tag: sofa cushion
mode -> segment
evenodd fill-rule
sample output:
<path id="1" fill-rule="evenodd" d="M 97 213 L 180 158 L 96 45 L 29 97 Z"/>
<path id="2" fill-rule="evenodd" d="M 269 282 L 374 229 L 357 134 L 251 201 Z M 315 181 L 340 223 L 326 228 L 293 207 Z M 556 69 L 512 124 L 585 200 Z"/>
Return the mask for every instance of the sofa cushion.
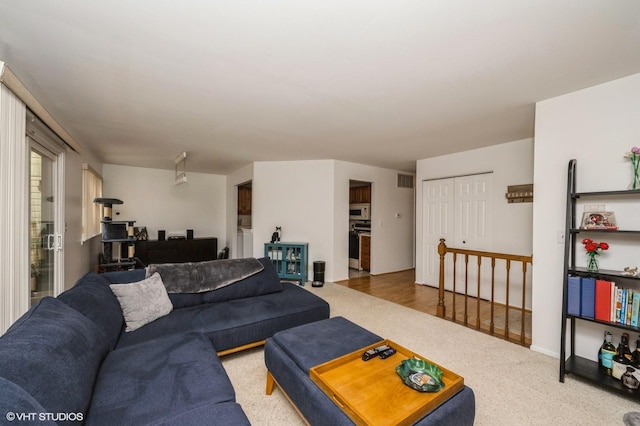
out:
<path id="1" fill-rule="evenodd" d="M 222 288 L 202 293 L 203 303 L 212 303 L 262 295 L 282 291 L 283 287 L 274 265 L 270 259 L 262 258 L 258 261 L 263 265 L 264 269 L 260 272 Z"/>
<path id="2" fill-rule="evenodd" d="M 104 333 L 107 338 L 110 349 L 114 348 L 122 330 L 124 322 L 121 307 L 117 299 L 110 289 L 108 281 L 104 279 L 100 274 L 90 273 L 83 277 L 70 289 L 59 295 L 58 299 L 81 313 L 93 321 Z"/>
<path id="3" fill-rule="evenodd" d="M 24 423 L 18 416 L 12 420 L 9 413 L 27 414 L 33 417 L 33 413 L 38 414 L 47 412 L 32 396 L 19 386 L 10 381 L 0 377 L 0 417 L 5 418 L 10 422 L 14 422 L 19 424 Z M 36 419 L 38 425 L 56 425 L 55 421 L 40 421 L 38 416 Z"/>
<path id="4" fill-rule="evenodd" d="M 327 302 L 303 288 L 291 283 L 283 283 L 283 291 L 249 298 L 238 299 L 215 304 L 206 304 L 189 308 L 175 310 L 170 314 L 132 332 L 123 334 L 120 338 L 117 348 L 133 345 L 174 334 L 180 334 L 190 331 L 199 331 L 206 334 L 212 341 L 217 351 L 221 351 L 266 339 L 278 331 L 317 320 L 328 318 L 330 309 Z"/>
<path id="5" fill-rule="evenodd" d="M 173 307 L 161 279 L 159 273 L 154 273 L 152 276 L 136 283 L 122 284 L 111 284 L 110 288 L 116 296 L 122 308 L 122 311 L 126 325 L 125 332 L 131 332 L 155 320 L 168 314 L 172 311 Z"/>
<path id="6" fill-rule="evenodd" d="M 145 269 L 135 269 L 137 270 L 125 271 L 115 271 L 102 274 L 102 276 L 112 284 L 121 284 L 137 282 L 145 279 L 146 273 Z M 169 293 L 169 298 L 174 308 L 175 309 L 192 306 L 195 306 L 203 303 L 202 297 L 202 293 Z"/>
<path id="7" fill-rule="evenodd" d="M 164 337 L 126 348 L 118 349 L 110 353 L 103 363 L 94 390 L 94 395 L 87 418 L 87 424 L 110 425 L 117 419 L 120 425 L 125 418 L 127 424 L 137 425 L 148 424 L 156 424 L 162 419 L 188 412 L 204 404 L 236 401 L 234 389 L 209 339 L 198 332 Z"/>
<path id="8" fill-rule="evenodd" d="M 106 272 L 99 275 L 112 284 L 120 284 L 136 282 L 140 281 L 146 278 L 146 273 L 144 269 L 133 269 L 135 270 L 121 271 L 116 271 Z"/>
<path id="9" fill-rule="evenodd" d="M 86 413 L 91 398 L 95 378 L 101 362 L 108 350 L 107 340 L 103 332 L 90 320 L 82 314 L 61 301 L 47 296 L 16 321 L 0 339 L 0 376 L 14 383 L 23 389 L 49 413 Z"/>

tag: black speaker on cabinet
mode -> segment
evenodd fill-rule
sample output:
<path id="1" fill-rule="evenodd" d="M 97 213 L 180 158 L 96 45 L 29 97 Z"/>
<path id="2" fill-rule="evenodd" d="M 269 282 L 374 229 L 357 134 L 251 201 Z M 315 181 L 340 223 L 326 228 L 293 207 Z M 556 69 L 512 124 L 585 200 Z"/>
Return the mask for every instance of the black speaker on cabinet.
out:
<path id="1" fill-rule="evenodd" d="M 193 229 L 187 229 L 187 234 L 186 238 L 189 240 L 192 240 L 194 237 L 194 233 Z"/>
<path id="2" fill-rule="evenodd" d="M 158 240 L 160 241 L 164 241 L 166 238 L 166 234 L 165 230 L 158 230 Z"/>

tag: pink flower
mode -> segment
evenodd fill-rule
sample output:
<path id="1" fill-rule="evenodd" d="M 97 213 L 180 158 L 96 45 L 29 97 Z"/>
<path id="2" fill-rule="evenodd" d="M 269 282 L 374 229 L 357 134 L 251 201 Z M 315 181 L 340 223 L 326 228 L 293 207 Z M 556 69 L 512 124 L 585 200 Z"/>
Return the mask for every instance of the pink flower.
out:
<path id="1" fill-rule="evenodd" d="M 638 147 L 633 147 L 631 150 L 632 153 L 636 154 L 640 154 L 640 148 Z"/>

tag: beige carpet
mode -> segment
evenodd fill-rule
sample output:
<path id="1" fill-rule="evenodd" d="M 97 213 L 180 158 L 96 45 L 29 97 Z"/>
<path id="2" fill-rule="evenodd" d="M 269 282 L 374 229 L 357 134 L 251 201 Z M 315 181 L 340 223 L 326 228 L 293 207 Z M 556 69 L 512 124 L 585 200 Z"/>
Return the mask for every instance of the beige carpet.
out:
<path id="1" fill-rule="evenodd" d="M 510 309 L 509 314 L 509 326 L 510 332 L 520 335 L 521 329 L 521 312 L 514 309 Z M 505 314 L 501 313 L 494 316 L 494 330 L 498 330 L 496 334 L 500 334 L 504 335 L 505 325 Z M 531 336 L 531 313 L 525 313 L 525 336 L 529 339 Z M 491 320 L 487 319 L 482 321 L 482 324 L 486 326 L 490 326 Z"/>
<path id="2" fill-rule="evenodd" d="M 321 288 L 304 287 L 328 301 L 331 306 L 331 316 L 343 316 L 432 360 L 463 376 L 466 384 L 474 390 L 476 397 L 476 425 L 598 425 L 623 425 L 624 413 L 640 410 L 637 403 L 567 376 L 564 384 L 558 382 L 558 360 L 550 357 L 438 318 L 331 283 L 327 283 Z M 262 347 L 236 354 L 223 357 L 223 362 L 236 391 L 237 399 L 253 425 L 300 425 L 305 424 L 277 388 L 271 396 L 265 396 L 265 369 Z"/>

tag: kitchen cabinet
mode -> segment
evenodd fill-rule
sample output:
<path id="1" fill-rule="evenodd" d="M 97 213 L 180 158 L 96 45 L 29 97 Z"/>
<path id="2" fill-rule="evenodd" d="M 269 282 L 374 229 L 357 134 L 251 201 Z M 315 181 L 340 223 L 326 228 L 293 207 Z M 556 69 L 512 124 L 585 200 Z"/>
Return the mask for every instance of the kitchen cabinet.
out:
<path id="1" fill-rule="evenodd" d="M 362 186 L 354 187 L 350 188 L 349 199 L 349 203 L 371 203 L 371 185 Z"/>
<path id="2" fill-rule="evenodd" d="M 248 187 L 238 186 L 238 215 L 250 215 L 252 211 L 252 188 Z"/>
<path id="3" fill-rule="evenodd" d="M 371 240 L 371 236 L 368 234 L 360 234 L 360 264 L 362 269 L 366 271 L 370 271 L 370 258 Z"/>

